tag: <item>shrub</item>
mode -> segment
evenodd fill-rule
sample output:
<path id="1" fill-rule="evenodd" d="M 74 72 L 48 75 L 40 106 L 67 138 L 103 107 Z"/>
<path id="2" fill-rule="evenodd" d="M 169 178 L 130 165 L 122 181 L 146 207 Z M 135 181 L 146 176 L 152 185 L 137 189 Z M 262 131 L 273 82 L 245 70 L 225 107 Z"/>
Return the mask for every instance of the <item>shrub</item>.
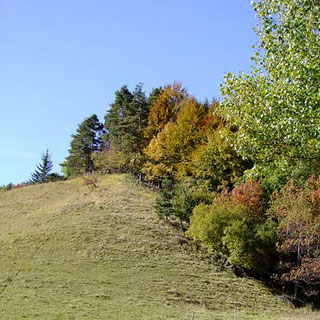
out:
<path id="1" fill-rule="evenodd" d="M 290 179 L 294 179 L 297 186 L 303 186 L 312 174 L 320 175 L 320 159 L 312 160 L 291 160 L 284 163 L 277 163 L 277 166 L 273 166 L 267 169 L 255 164 L 254 169 L 246 171 L 243 177 L 244 182 L 250 178 L 263 176 L 263 179 L 261 181 L 261 187 L 263 191 L 263 197 L 266 202 L 269 202 L 272 196 L 273 192 L 278 191 L 285 186 Z"/>
<path id="2" fill-rule="evenodd" d="M 233 148 L 228 141 L 227 138 L 231 133 L 228 129 L 213 131 L 208 137 L 208 141 L 206 144 L 200 145 L 194 150 L 190 157 L 191 161 L 189 165 L 189 169 L 192 175 L 197 179 L 207 182 L 211 190 L 220 190 L 226 187 L 230 187 L 244 174 L 242 173 L 252 165 L 248 162 L 245 162 L 242 158 L 238 156 Z"/>
<path id="3" fill-rule="evenodd" d="M 189 224 L 193 211 L 194 207 L 200 203 L 204 202 L 207 203 L 211 203 L 213 198 L 212 194 L 202 185 L 197 185 L 192 178 L 186 178 L 178 183 L 174 184 L 173 180 L 166 178 L 162 180 L 160 194 L 156 201 L 156 209 L 160 217 L 164 217 L 168 218 L 170 216 L 174 218 L 178 218 L 180 222 L 180 226 L 182 230 L 185 230 Z"/>
<path id="4" fill-rule="evenodd" d="M 8 191 L 12 190 L 14 185 L 11 183 L 8 184 L 4 187 L 6 191 Z"/>
<path id="5" fill-rule="evenodd" d="M 57 173 L 52 173 L 50 174 L 49 174 L 47 178 L 49 182 L 53 182 L 62 181 L 66 179 L 64 176 Z"/>
<path id="6" fill-rule="evenodd" d="M 125 164 L 123 159 L 124 157 L 123 153 L 120 152 L 111 148 L 98 152 L 94 152 L 91 156 L 94 166 L 95 169 L 100 172 L 104 174 L 109 173 L 120 172 L 124 171 Z"/>
<path id="7" fill-rule="evenodd" d="M 19 189 L 23 187 L 25 185 L 21 184 L 16 184 L 18 185 L 15 185 L 11 188 L 14 189 Z"/>
<path id="8" fill-rule="evenodd" d="M 237 266 L 242 266 L 249 269 L 264 273 L 271 271 L 273 265 L 275 260 L 275 224 L 263 214 L 263 203 L 261 199 L 262 192 L 259 181 L 247 181 L 245 184 L 235 188 L 232 192 L 224 191 L 210 206 L 201 204 L 194 209 L 193 215 L 190 219 L 191 223 L 188 232 L 188 234 L 197 240 L 201 240 L 205 245 L 223 255 L 232 263 Z"/>
<path id="9" fill-rule="evenodd" d="M 93 188 L 97 187 L 98 179 L 96 176 L 92 175 L 84 175 L 83 177 L 82 175 L 83 182 L 85 186 L 92 186 Z"/>
<path id="10" fill-rule="evenodd" d="M 278 224 L 277 233 L 277 249 L 280 255 L 280 271 L 282 279 L 288 280 L 299 281 L 309 285 L 320 284 L 320 177 L 313 176 L 308 179 L 303 187 L 298 187 L 294 181 L 290 180 L 279 192 L 275 192 L 272 205 L 270 209 L 270 215 L 275 219 Z"/>
<path id="11" fill-rule="evenodd" d="M 128 162 L 127 168 L 128 172 L 132 174 L 137 177 L 139 176 L 141 177 L 143 176 L 142 171 L 143 166 L 146 161 L 146 157 L 143 154 L 139 153 L 133 153 L 132 155 L 131 153 L 130 159 Z"/>
<path id="12" fill-rule="evenodd" d="M 263 191 L 261 188 L 261 184 L 260 180 L 256 181 L 249 179 L 243 184 L 234 188 L 231 193 L 231 198 L 232 202 L 243 205 L 253 214 L 260 217 L 263 215 L 264 203 L 262 199 Z"/>

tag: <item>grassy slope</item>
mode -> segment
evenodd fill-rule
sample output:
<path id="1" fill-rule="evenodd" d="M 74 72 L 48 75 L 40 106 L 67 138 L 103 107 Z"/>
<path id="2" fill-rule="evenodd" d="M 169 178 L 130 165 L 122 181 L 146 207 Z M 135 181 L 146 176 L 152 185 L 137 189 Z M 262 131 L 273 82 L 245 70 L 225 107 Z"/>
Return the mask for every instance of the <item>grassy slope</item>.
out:
<path id="1" fill-rule="evenodd" d="M 99 178 L 99 186 L 94 189 L 84 185 L 81 179 L 28 187 L 0 194 L 0 319 L 186 319 L 190 319 L 193 311 L 196 319 L 234 319 L 234 307 L 237 303 L 238 319 L 277 319 L 287 314 L 291 320 L 306 310 L 296 311 L 283 303 L 260 283 L 251 279 L 235 277 L 230 271 L 221 269 L 218 263 L 209 261 L 203 253 L 198 253 L 187 245 L 180 245 L 177 232 L 158 220 L 153 210 L 154 193 L 136 185 L 126 176 L 115 175 Z M 318 315 L 312 313 L 308 319 L 316 319 Z"/>

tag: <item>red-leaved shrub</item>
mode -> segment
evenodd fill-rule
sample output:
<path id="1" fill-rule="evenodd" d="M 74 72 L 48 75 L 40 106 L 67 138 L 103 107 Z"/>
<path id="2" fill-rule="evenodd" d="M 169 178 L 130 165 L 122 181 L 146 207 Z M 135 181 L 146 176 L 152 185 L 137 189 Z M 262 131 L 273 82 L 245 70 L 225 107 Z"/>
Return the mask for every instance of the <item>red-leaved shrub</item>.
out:
<path id="1" fill-rule="evenodd" d="M 222 192 L 221 196 L 216 199 L 215 202 L 217 204 L 231 201 L 236 205 L 244 206 L 254 215 L 258 217 L 263 215 L 264 210 L 264 202 L 262 199 L 263 190 L 262 190 L 260 181 L 255 181 L 250 179 L 244 183 L 239 186 L 237 186 L 230 192 L 227 188 Z"/>
<path id="2" fill-rule="evenodd" d="M 283 279 L 290 280 L 299 280 L 309 284 L 320 283 L 320 177 L 311 176 L 307 181 L 303 187 L 298 187 L 292 179 L 280 191 L 275 193 L 272 205 L 270 211 L 272 218 L 276 220 L 278 224 L 277 233 L 277 249 L 280 254 L 281 259 L 280 264 Z"/>

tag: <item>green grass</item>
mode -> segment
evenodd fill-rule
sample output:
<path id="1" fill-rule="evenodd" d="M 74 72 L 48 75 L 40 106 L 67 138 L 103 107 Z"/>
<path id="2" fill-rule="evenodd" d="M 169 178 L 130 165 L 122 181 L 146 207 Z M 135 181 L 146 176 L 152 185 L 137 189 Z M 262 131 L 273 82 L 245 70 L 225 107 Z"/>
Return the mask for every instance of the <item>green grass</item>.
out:
<path id="1" fill-rule="evenodd" d="M 216 319 L 235 319 L 234 311 L 236 306 L 238 319 L 320 319 L 319 314 L 303 309 L 296 310 L 271 293 L 262 283 L 248 278 L 238 278 L 230 270 L 225 270 L 202 251 L 198 252 L 189 244 L 181 244 L 179 232 L 158 219 L 153 209 L 155 193 L 137 185 L 126 175 L 99 176 L 98 187 L 84 186 L 81 178 L 68 181 L 31 186 L 0 194 L 0 319 L 8 320 L 13 319 L 89 319 L 190 319 L 193 311 L 197 320 Z"/>

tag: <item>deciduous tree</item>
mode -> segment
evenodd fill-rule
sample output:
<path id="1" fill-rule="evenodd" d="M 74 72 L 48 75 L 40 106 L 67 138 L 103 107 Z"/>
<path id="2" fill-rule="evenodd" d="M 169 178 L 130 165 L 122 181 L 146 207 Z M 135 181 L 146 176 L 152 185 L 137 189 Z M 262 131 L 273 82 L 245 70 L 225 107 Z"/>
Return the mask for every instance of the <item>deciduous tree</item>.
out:
<path id="1" fill-rule="evenodd" d="M 150 110 L 148 120 L 148 124 L 145 130 L 145 136 L 149 141 L 160 132 L 169 121 L 175 121 L 177 114 L 180 109 L 180 105 L 183 100 L 188 97 L 188 94 L 185 88 L 184 88 L 178 83 L 174 83 L 173 85 L 169 85 L 165 87 L 161 93 L 154 102 Z"/>
<path id="2" fill-rule="evenodd" d="M 237 150 L 245 157 L 253 159 L 256 163 L 256 168 L 268 168 L 281 166 L 284 168 L 289 164 L 301 159 L 308 161 L 319 157 L 320 143 L 320 37 L 320 2 L 309 0 L 257 0 L 252 2 L 260 22 L 256 30 L 259 37 L 259 42 L 255 49 L 253 59 L 255 63 L 250 74 L 241 74 L 237 76 L 230 74 L 226 75 L 222 90 L 224 100 L 221 105 L 221 114 L 229 121 L 239 127 L 235 143 Z"/>
<path id="3" fill-rule="evenodd" d="M 206 109 L 192 98 L 181 105 L 180 110 L 177 114 L 177 118 L 175 122 L 173 121 L 168 122 L 160 132 L 152 139 L 150 143 L 144 151 L 156 167 L 161 164 L 167 167 L 167 172 L 172 172 L 173 175 L 178 175 L 183 176 L 186 172 L 186 168 L 188 160 L 188 156 L 196 147 L 200 142 L 202 138 L 201 122 L 202 122 L 206 115 Z"/>
<path id="4" fill-rule="evenodd" d="M 293 281 L 299 281 L 309 285 L 317 285 L 319 294 L 320 274 L 320 177 L 311 176 L 303 187 L 298 187 L 292 179 L 280 191 L 275 193 L 273 204 L 270 210 L 270 214 L 278 222 L 277 235 L 277 248 L 280 255 L 280 269 L 282 278 Z"/>

